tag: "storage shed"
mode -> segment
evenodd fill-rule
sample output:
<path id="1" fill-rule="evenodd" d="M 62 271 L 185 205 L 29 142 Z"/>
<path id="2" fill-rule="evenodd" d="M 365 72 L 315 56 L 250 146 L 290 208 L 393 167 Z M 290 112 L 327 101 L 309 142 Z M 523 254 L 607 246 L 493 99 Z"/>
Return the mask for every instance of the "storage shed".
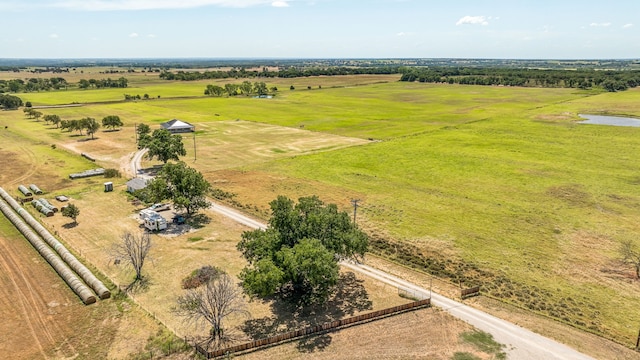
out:
<path id="1" fill-rule="evenodd" d="M 138 190 L 142 190 L 142 189 L 146 188 L 148 180 L 143 178 L 137 177 L 135 178 L 130 180 L 126 183 L 127 187 L 127 192 L 132 193 L 133 193 Z"/>

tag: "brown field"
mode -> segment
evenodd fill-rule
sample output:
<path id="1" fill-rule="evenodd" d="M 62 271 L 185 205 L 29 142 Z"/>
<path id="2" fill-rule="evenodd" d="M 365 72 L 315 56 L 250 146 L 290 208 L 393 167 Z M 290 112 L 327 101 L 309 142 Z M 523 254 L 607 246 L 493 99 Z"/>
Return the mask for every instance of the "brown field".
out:
<path id="1" fill-rule="evenodd" d="M 3 216 L 0 220 L 0 285 L 3 290 L 0 297 L 0 333 L 2 337 L 0 344 L 0 358 L 9 359 L 122 358 L 129 354 L 138 352 L 143 350 L 148 338 L 160 329 L 159 325 L 136 307 L 120 300 L 107 300 L 88 306 L 83 305 L 80 300 L 29 243 L 12 226 Z"/>

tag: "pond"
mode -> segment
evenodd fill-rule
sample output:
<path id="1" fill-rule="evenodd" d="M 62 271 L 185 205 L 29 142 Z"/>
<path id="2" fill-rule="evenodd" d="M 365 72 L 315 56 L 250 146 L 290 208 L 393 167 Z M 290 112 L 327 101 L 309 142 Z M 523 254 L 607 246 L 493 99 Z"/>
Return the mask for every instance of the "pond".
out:
<path id="1" fill-rule="evenodd" d="M 640 127 L 640 119 L 622 117 L 610 116 L 595 115 L 583 114 L 577 114 L 581 117 L 588 120 L 577 122 L 583 124 L 607 125 L 616 126 L 623 126 Z"/>

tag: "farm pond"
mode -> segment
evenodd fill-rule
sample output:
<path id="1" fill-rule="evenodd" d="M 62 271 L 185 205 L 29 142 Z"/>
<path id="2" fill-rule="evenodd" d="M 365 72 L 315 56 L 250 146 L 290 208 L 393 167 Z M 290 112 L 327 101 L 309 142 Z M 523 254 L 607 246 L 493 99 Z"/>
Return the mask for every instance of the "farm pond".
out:
<path id="1" fill-rule="evenodd" d="M 640 119 L 622 117 L 610 116 L 596 115 L 582 114 L 578 114 L 581 118 L 588 119 L 577 123 L 582 124 L 607 125 L 616 126 L 621 126 L 640 127 Z"/>

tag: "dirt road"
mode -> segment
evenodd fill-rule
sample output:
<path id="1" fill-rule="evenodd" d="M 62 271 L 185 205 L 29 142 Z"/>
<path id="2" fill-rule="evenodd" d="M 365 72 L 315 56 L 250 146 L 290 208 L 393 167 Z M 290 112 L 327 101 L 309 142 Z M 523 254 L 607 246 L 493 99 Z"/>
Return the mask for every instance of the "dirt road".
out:
<path id="1" fill-rule="evenodd" d="M 505 350 L 511 359 L 553 359 L 564 360 L 593 359 L 565 345 L 564 345 L 516 325 L 436 293 L 431 292 L 432 304 L 448 312 L 455 317 L 467 322 L 475 327 L 492 335 L 496 341 L 507 346 Z M 429 290 L 408 282 L 389 274 L 366 265 L 346 262 L 342 262 L 341 265 L 359 273 L 369 276 L 392 286 L 409 290 L 414 293 L 422 294 L 426 298 L 430 294 Z M 233 209 L 215 203 L 210 209 L 251 228 L 265 229 L 266 225 L 250 218 Z"/>
<path id="2" fill-rule="evenodd" d="M 363 264 L 342 262 L 343 266 L 393 286 L 410 290 L 415 293 L 423 294 L 424 297 L 431 295 L 433 305 L 441 308 L 456 317 L 467 322 L 475 327 L 492 335 L 497 342 L 507 345 L 506 351 L 510 359 L 554 359 L 563 360 L 594 359 L 563 344 L 559 343 L 509 322 L 498 318 L 454 300 L 448 298 L 406 281 L 392 275 Z M 211 210 L 230 218 L 237 222 L 254 229 L 266 229 L 266 224 L 256 221 L 233 209 L 213 202 Z M 140 160 L 144 154 L 144 150 L 136 152 L 131 161 L 133 171 L 140 168 Z"/>

